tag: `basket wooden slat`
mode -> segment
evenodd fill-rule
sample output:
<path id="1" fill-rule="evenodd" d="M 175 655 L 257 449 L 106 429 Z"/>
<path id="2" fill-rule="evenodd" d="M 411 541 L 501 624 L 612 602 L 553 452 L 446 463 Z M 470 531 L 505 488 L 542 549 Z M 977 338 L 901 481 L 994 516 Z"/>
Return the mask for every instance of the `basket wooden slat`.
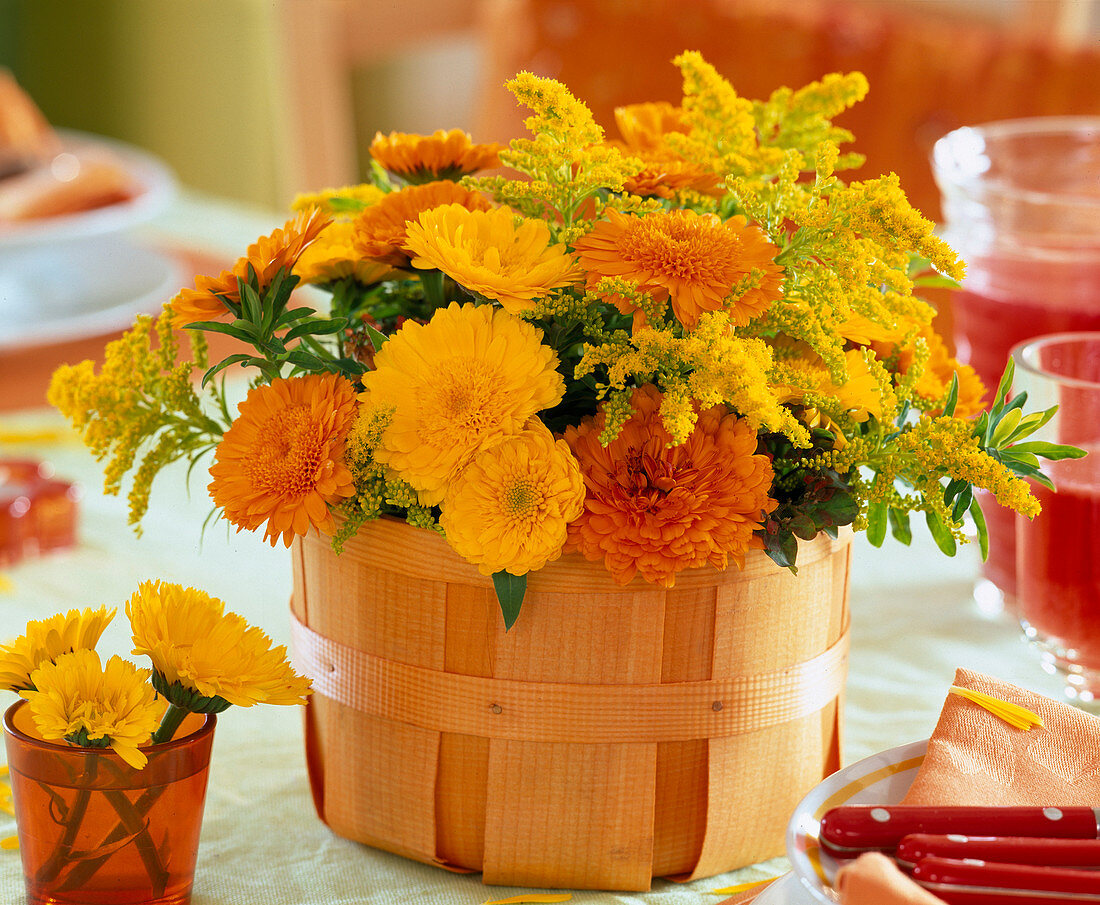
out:
<path id="1" fill-rule="evenodd" d="M 521 619 L 505 634 L 490 579 L 459 558 L 438 535 L 389 520 L 368 524 L 338 557 L 319 536 L 295 544 L 296 657 L 318 687 L 306 711 L 307 758 L 318 814 L 340 835 L 450 869 L 482 871 L 486 884 L 645 890 L 654 876 L 704 877 L 781 853 L 784 823 L 800 796 L 839 764 L 840 720 L 847 619 L 848 537 L 802 545 L 797 578 L 754 553 L 743 572 L 706 569 L 683 574 L 670 591 L 636 580 L 623 588 L 614 584 L 601 566 L 570 555 L 531 575 Z"/>

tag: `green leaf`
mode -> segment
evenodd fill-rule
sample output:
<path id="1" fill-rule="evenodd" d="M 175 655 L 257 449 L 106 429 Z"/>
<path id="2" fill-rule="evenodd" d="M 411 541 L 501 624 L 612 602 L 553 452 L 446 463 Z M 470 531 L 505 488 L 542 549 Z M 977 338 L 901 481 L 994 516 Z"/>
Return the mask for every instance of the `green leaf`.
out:
<path id="1" fill-rule="evenodd" d="M 328 335 L 340 332 L 346 327 L 347 321 L 344 317 L 330 320 L 318 321 L 312 320 L 297 324 L 283 336 L 284 343 L 299 337 L 307 335 Z"/>
<path id="2" fill-rule="evenodd" d="M 286 354 L 286 361 L 287 361 L 303 369 L 311 371 L 322 371 L 326 370 L 325 363 L 315 355 L 300 349 L 295 349 Z"/>
<path id="3" fill-rule="evenodd" d="M 952 510 L 952 517 L 956 522 L 960 522 L 972 503 L 973 499 L 973 492 L 971 484 L 967 484 L 956 500 Z"/>
<path id="4" fill-rule="evenodd" d="M 255 357 L 243 353 L 239 353 L 230 356 L 208 369 L 203 376 L 201 382 L 201 386 L 205 387 L 208 381 L 223 369 L 234 364 L 247 362 L 253 365 L 256 361 Z"/>
<path id="5" fill-rule="evenodd" d="M 981 557 L 983 562 L 988 559 L 989 549 L 989 539 L 988 530 L 985 518 L 978 499 L 975 497 L 972 502 L 969 510 L 975 524 L 981 553 Z"/>
<path id="6" fill-rule="evenodd" d="M 1049 443 L 1044 441 L 1031 441 L 1023 443 L 1017 443 L 1007 448 L 1004 452 L 1017 453 L 1024 452 L 1050 460 L 1073 459 L 1083 458 L 1087 451 L 1074 446 Z"/>
<path id="7" fill-rule="evenodd" d="M 187 325 L 189 329 L 195 329 L 228 335 L 241 340 L 251 345 L 255 345 L 259 338 L 255 331 L 247 321 L 238 321 L 234 323 L 210 322 L 198 322 Z"/>
<path id="8" fill-rule="evenodd" d="M 992 435 L 990 445 L 996 447 L 1002 447 L 1009 442 L 1009 437 L 1019 424 L 1023 415 L 1022 408 L 1009 406 L 1003 414 Z"/>
<path id="9" fill-rule="evenodd" d="M 892 536 L 898 541 L 908 546 L 912 540 L 912 532 L 909 512 L 891 507 L 888 511 L 889 522 Z"/>
<path id="10" fill-rule="evenodd" d="M 245 316 L 248 321 L 256 326 L 258 330 L 262 330 L 262 307 L 259 295 L 252 286 L 239 281 L 242 302 Z"/>
<path id="11" fill-rule="evenodd" d="M 923 288 L 946 288 L 955 289 L 960 288 L 959 282 L 943 274 L 935 273 L 933 275 L 925 276 L 918 276 L 912 279 L 914 287 Z"/>
<path id="12" fill-rule="evenodd" d="M 389 337 L 369 324 L 365 324 L 365 330 L 376 352 L 380 350 L 383 344 L 387 341 Z"/>
<path id="13" fill-rule="evenodd" d="M 948 393 L 943 409 L 943 416 L 949 417 L 954 414 L 958 399 L 958 373 L 953 371 L 951 384 Z"/>
<path id="14" fill-rule="evenodd" d="M 867 524 L 867 536 L 870 543 L 876 547 L 881 547 L 885 539 L 887 527 L 887 508 L 885 504 L 879 501 L 873 501 L 868 505 Z"/>
<path id="15" fill-rule="evenodd" d="M 519 615 L 526 590 L 527 582 L 527 574 L 516 576 L 503 570 L 494 573 L 492 577 L 497 598 L 507 631 L 513 626 Z"/>
<path id="16" fill-rule="evenodd" d="M 1014 375 L 1014 360 L 1009 357 L 994 397 L 994 406 L 992 411 L 995 417 L 1000 414 L 1004 404 L 1004 400 L 1011 388 Z"/>
<path id="17" fill-rule="evenodd" d="M 939 514 L 933 511 L 926 511 L 926 522 L 932 536 L 940 550 L 948 556 L 954 556 L 957 551 L 957 545 L 955 537 L 944 523 Z"/>

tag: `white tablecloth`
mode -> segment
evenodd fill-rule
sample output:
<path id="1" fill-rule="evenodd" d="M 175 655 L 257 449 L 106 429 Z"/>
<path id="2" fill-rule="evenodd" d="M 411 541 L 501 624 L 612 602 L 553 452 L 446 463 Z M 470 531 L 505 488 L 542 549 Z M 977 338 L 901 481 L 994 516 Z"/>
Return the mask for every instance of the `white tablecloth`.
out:
<path id="1" fill-rule="evenodd" d="M 454 875 L 336 837 L 315 817 L 305 773 L 298 708 L 230 708 L 218 725 L 193 900 L 196 905 L 323 905 L 412 902 L 478 903 L 523 892 L 517 889 L 484 887 L 477 876 Z M 180 467 L 165 473 L 155 486 L 141 539 L 126 526 L 126 500 L 102 495 L 102 467 L 71 437 L 58 414 L 39 409 L 0 417 L 0 433 L 36 428 L 57 429 L 58 441 L 0 444 L 0 455 L 48 458 L 60 476 L 81 483 L 80 547 L 0 570 L 13 587 L 0 593 L 0 638 L 19 635 L 28 619 L 45 617 L 70 607 L 118 605 L 121 614 L 99 645 L 100 652 L 130 654 L 122 606 L 141 580 L 158 578 L 203 588 L 285 644 L 289 636 L 290 558 L 285 548 L 272 549 L 254 535 L 226 533 L 224 522 L 200 534 L 210 508 L 203 475 L 196 472 L 188 495 Z M 1013 625 L 981 616 L 969 596 L 977 570 L 976 546 L 963 547 L 955 559 L 945 559 L 922 533 L 908 549 L 890 540 L 878 551 L 856 537 L 851 594 L 852 642 L 846 710 L 844 762 L 930 735 L 957 665 L 978 670 L 1056 698 L 1061 683 L 1042 672 Z M 185 197 L 155 223 L 149 232 L 239 254 L 249 242 L 285 219 L 199 198 Z M 574 893 L 574 901 L 665 905 L 717 901 L 708 891 L 785 871 L 784 858 L 730 874 L 683 885 L 658 880 L 647 894 Z M 17 852 L 0 852 L 0 903 L 23 903 L 23 884 Z M 0 813 L 0 838 L 15 832 L 14 821 Z"/>

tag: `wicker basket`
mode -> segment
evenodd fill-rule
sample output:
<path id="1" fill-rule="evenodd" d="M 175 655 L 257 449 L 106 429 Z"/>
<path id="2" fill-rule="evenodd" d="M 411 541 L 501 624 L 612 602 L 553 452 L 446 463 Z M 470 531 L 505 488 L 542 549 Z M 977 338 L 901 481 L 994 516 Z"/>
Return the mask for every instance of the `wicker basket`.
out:
<path id="1" fill-rule="evenodd" d="M 297 540 L 294 550 L 293 636 L 298 667 L 315 678 L 315 692 L 306 711 L 306 750 L 318 815 L 340 836 L 450 869 L 482 871 L 485 884 L 645 891 L 653 876 L 706 877 L 782 853 L 785 822 L 802 794 L 839 766 L 840 724 L 846 664 L 850 535 L 802 545 L 797 578 L 754 551 L 744 571 L 703 569 L 680 575 L 672 591 L 636 581 L 617 587 L 600 565 L 569 555 L 532 575 L 519 622 L 506 634 L 490 580 L 459 557 L 434 533 L 385 519 L 367 525 L 338 557 L 322 536 Z"/>

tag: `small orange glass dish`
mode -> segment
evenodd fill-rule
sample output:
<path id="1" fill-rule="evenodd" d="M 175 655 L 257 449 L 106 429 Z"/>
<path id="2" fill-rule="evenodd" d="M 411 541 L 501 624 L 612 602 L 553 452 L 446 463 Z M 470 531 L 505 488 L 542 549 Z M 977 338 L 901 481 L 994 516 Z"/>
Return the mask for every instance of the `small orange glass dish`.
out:
<path id="1" fill-rule="evenodd" d="M 216 717 L 193 713 L 186 718 L 173 741 L 145 749 L 149 763 L 140 771 L 128 765 L 111 750 L 71 747 L 42 739 L 35 728 L 24 700 L 9 707 L 4 716 L 4 733 L 28 905 L 186 905 L 190 902 Z"/>

